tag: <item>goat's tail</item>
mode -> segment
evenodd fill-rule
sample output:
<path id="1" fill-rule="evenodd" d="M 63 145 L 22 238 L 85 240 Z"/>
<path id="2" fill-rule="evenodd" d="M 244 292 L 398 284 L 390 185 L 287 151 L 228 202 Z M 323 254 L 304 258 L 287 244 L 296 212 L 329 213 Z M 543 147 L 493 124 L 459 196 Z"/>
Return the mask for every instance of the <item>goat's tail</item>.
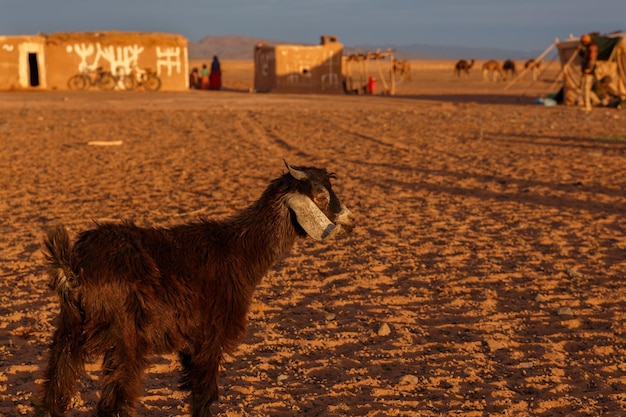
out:
<path id="1" fill-rule="evenodd" d="M 49 287 L 57 292 L 60 298 L 62 307 L 67 307 L 68 312 L 73 312 L 78 314 L 77 296 L 78 284 L 77 276 L 73 270 L 71 264 L 71 256 L 72 246 L 68 232 L 61 224 L 48 232 L 46 239 L 44 241 L 46 258 L 48 265 L 50 278 Z M 80 320 L 80 315 L 75 318 Z"/>

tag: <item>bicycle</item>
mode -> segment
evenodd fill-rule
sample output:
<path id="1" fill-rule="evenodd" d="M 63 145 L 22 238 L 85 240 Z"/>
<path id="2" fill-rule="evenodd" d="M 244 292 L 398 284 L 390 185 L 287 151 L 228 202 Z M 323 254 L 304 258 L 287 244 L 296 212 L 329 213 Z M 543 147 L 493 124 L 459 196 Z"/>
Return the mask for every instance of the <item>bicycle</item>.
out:
<path id="1" fill-rule="evenodd" d="M 161 80 L 156 73 L 149 68 L 143 69 L 133 68 L 131 72 L 131 76 L 123 78 L 123 82 L 124 88 L 128 90 L 138 89 L 143 87 L 147 91 L 158 91 L 161 86 Z"/>
<path id="2" fill-rule="evenodd" d="M 118 66 L 116 69 L 115 74 L 112 74 L 113 78 L 114 78 L 116 87 L 120 89 L 129 90 L 133 89 L 134 82 L 133 77 L 134 79 L 134 75 L 132 71 L 128 73 L 124 66 Z"/>
<path id="3" fill-rule="evenodd" d="M 97 87 L 103 90 L 111 90 L 115 88 L 117 82 L 114 76 L 108 71 L 104 71 L 102 67 L 99 67 L 94 70 L 86 70 L 71 77 L 68 81 L 67 85 L 70 90 L 84 90 L 93 87 Z"/>

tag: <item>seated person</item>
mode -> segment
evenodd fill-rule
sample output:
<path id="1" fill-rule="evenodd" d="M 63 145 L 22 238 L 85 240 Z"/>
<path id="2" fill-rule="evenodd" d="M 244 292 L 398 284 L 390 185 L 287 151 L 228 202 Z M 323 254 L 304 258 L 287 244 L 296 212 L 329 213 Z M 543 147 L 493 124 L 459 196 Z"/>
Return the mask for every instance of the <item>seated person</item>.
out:
<path id="1" fill-rule="evenodd" d="M 591 101 L 593 105 L 608 107 L 617 107 L 621 100 L 620 96 L 610 85 L 613 79 L 609 76 L 605 76 L 594 83 L 592 87 L 591 97 Z"/>

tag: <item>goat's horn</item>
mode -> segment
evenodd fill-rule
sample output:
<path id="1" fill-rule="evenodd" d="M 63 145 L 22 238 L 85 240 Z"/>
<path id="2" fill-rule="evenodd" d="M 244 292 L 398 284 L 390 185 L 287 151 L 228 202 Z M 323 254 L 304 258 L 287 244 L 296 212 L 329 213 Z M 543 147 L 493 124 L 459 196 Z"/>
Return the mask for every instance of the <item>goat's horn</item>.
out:
<path id="1" fill-rule="evenodd" d="M 297 180 L 304 180 L 308 178 L 307 174 L 304 172 L 293 167 L 284 159 L 283 160 L 284 162 L 289 171 L 290 175 Z"/>
<path id="2" fill-rule="evenodd" d="M 291 194 L 286 201 L 287 206 L 293 210 L 296 215 L 297 221 L 310 237 L 316 240 L 323 240 L 335 235 L 338 231 L 338 227 L 330 221 L 327 217 L 313 202 L 310 198 L 301 194 Z"/>

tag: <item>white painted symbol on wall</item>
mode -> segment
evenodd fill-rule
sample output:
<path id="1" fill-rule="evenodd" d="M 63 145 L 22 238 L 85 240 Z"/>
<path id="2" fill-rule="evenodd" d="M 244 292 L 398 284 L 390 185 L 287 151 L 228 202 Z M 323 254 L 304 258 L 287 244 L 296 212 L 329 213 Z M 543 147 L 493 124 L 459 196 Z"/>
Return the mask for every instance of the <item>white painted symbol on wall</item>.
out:
<path id="1" fill-rule="evenodd" d="M 181 73 L 180 48 L 178 47 L 169 47 L 165 48 L 157 47 L 156 51 L 157 59 L 157 73 L 161 74 L 161 67 L 165 67 L 167 70 L 168 76 L 172 76 L 172 69 L 175 68 L 177 73 Z"/>
<path id="2" fill-rule="evenodd" d="M 103 66 L 104 62 L 108 63 L 108 66 L 117 73 L 130 73 L 133 67 L 138 66 L 138 62 L 140 55 L 144 52 L 145 48 L 139 45 L 115 46 L 103 46 L 99 43 L 78 43 L 66 47 L 66 53 L 74 53 L 80 57 L 80 61 L 78 67 L 79 71 L 94 70 L 99 67 Z M 180 56 L 180 47 L 171 47 L 163 48 L 157 47 L 156 53 L 157 55 L 157 73 L 161 73 L 160 68 L 165 67 L 170 77 L 174 68 L 180 74 L 182 67 Z"/>

